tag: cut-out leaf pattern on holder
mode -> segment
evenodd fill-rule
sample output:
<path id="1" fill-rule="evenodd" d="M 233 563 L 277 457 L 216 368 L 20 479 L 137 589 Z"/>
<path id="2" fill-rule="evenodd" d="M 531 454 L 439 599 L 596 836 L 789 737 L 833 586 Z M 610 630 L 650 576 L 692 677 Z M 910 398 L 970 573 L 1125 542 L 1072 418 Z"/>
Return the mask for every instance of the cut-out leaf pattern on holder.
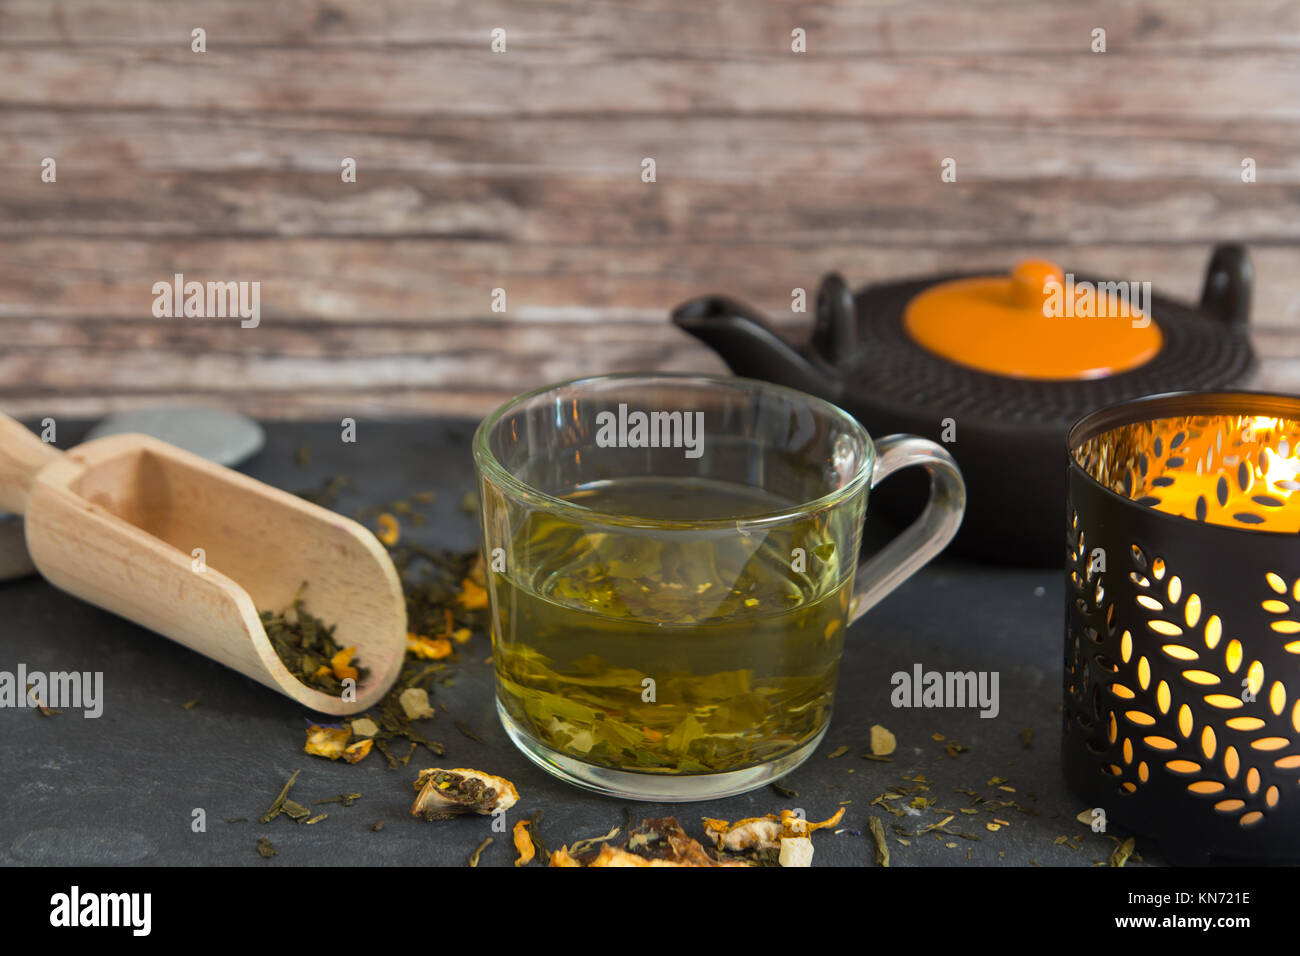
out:
<path id="1" fill-rule="evenodd" d="M 1165 557 L 1130 543 L 1119 565 L 1106 571 L 1093 567 L 1087 536 L 1072 512 L 1068 547 L 1070 599 L 1077 611 L 1067 631 L 1065 720 L 1077 722 L 1101 771 L 1124 794 L 1135 794 L 1158 773 L 1175 779 L 1214 814 L 1231 817 L 1246 829 L 1266 825 L 1269 813 L 1287 801 L 1300 800 L 1300 579 L 1274 570 L 1260 576 L 1259 615 L 1238 621 L 1219 613 L 1205 592 L 1214 590 L 1215 582 L 1190 581 Z M 1269 675 L 1261 658 L 1277 660 L 1279 646 L 1297 666 Z"/>

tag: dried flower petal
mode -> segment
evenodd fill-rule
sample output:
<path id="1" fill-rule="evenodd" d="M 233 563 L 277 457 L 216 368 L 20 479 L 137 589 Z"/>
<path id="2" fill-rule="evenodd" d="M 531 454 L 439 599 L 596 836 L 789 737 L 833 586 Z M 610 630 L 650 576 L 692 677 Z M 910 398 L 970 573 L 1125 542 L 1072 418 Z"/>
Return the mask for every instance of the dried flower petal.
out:
<path id="1" fill-rule="evenodd" d="M 486 590 L 468 577 L 461 581 L 462 590 L 456 599 L 458 604 L 467 610 L 484 609 L 488 607 L 488 598 Z"/>
<path id="2" fill-rule="evenodd" d="M 337 759 L 343 755 L 350 735 L 349 729 L 343 728 L 333 728 L 313 725 L 307 729 L 307 737 L 305 747 L 305 752 L 312 755 L 320 756 L 333 760 Z"/>
<path id="3" fill-rule="evenodd" d="M 385 546 L 392 547 L 396 545 L 400 536 L 400 528 L 397 519 L 392 515 L 386 512 L 377 516 L 376 520 L 379 528 L 375 535 Z"/>
<path id="4" fill-rule="evenodd" d="M 348 746 L 342 756 L 344 760 L 351 764 L 358 763 L 370 753 L 374 743 L 373 739 L 366 738 L 353 743 Z"/>
<path id="5" fill-rule="evenodd" d="M 513 829 L 513 841 L 519 855 L 514 865 L 517 867 L 525 865 L 532 861 L 535 855 L 535 848 L 528 827 L 529 820 L 518 820 Z"/>
<path id="6" fill-rule="evenodd" d="M 445 638 L 432 638 L 408 632 L 407 639 L 407 651 L 417 657 L 423 659 L 440 660 L 449 656 L 452 652 L 451 642 Z"/>

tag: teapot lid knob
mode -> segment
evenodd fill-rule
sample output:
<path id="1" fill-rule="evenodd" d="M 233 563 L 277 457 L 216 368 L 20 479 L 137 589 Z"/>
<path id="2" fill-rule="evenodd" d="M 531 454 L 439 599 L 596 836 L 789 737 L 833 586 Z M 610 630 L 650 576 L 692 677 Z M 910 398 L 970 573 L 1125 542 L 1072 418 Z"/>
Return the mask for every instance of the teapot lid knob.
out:
<path id="1" fill-rule="evenodd" d="M 1045 301 L 1045 284 L 1053 278 L 1057 284 L 1064 284 L 1064 272 L 1058 265 L 1050 261 L 1041 259 L 1026 259 L 1016 264 L 1011 273 L 1012 281 L 1012 298 L 1017 305 L 1030 309 L 1041 309 Z"/>

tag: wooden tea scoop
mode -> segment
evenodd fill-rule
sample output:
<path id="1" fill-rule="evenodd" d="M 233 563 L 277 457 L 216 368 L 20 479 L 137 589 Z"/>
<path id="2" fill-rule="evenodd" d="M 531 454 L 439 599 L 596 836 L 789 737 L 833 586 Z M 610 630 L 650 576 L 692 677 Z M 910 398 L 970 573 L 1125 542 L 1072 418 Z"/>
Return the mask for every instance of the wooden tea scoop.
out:
<path id="1" fill-rule="evenodd" d="M 318 712 L 338 715 L 359 712 L 376 703 L 398 678 L 405 652 L 406 614 L 402 587 L 391 560 L 374 534 L 352 520 L 161 441 L 139 434 L 112 435 L 87 442 L 63 454 L 17 422 L 0 414 L 0 509 L 24 515 L 27 548 L 40 574 L 57 587 L 174 640 L 287 695 Z M 335 638 L 341 646 L 356 646 L 356 662 L 370 671 L 351 702 L 306 686 L 288 671 L 266 636 L 258 611 L 288 608 L 304 581 L 303 602 L 313 615 L 336 627 Z"/>

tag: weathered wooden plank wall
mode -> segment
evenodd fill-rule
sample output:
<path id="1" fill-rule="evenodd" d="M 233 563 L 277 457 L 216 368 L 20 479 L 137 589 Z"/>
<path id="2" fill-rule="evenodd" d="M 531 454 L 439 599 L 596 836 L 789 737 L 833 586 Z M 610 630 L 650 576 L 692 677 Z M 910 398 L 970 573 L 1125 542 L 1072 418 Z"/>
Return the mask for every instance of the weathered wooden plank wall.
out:
<path id="1" fill-rule="evenodd" d="M 1275 0 L 1112 2 L 949 0 L 798 3 L 760 0 L 605 2 L 234 0 L 3 0 L 0 4 L 0 408 L 19 414 L 88 414 L 167 401 L 213 401 L 263 416 L 393 413 L 482 413 L 508 395 L 555 378 L 627 368 L 723 369 L 712 354 L 667 324 L 666 310 L 689 295 L 724 290 L 754 301 L 796 336 L 806 317 L 790 315 L 790 292 L 837 268 L 855 283 L 938 270 L 1005 267 L 1021 255 L 1049 255 L 1073 270 L 1152 281 L 1160 292 L 1194 298 L 1211 244 L 1229 239 L 1249 244 L 1257 267 L 1255 330 L 1264 387 L 1300 388 L 1300 3 Z M 152 286 L 179 271 L 189 279 L 261 282 L 261 324 L 152 317 Z M 956 159 L 958 182 L 939 182 L 942 158 Z M 341 158 L 357 159 L 357 183 L 341 182 Z M 42 158 L 57 160 L 57 183 L 40 181 Z M 192 28 L 207 31 L 207 53 L 190 51 Z M 641 182 L 642 158 L 656 159 L 657 183 Z M 1241 182 L 1242 158 L 1255 159 L 1259 181 Z M 792 29 L 807 31 L 807 53 L 791 52 Z M 1106 29 L 1107 53 L 1089 51 L 1096 27 Z M 491 30 L 506 30 L 506 53 L 490 51 Z M 507 312 L 490 311 L 494 288 L 506 289 Z"/>

